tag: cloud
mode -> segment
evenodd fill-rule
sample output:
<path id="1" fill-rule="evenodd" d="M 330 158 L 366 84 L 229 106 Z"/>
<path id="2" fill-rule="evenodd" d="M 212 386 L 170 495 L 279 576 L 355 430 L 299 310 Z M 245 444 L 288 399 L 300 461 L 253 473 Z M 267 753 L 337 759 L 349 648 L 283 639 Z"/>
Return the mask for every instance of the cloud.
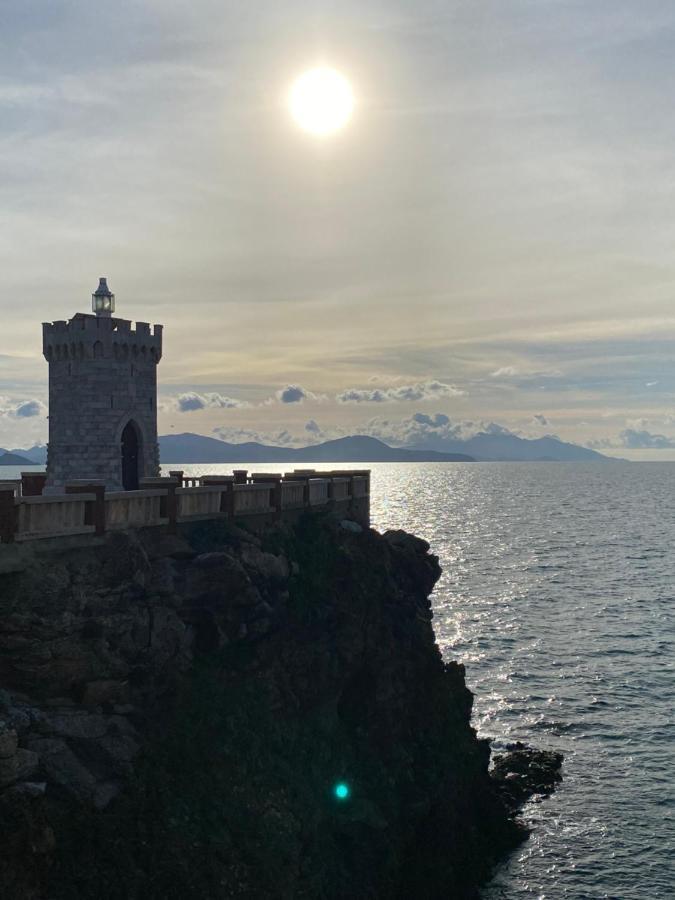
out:
<path id="1" fill-rule="evenodd" d="M 545 427 L 549 425 L 547 418 L 542 414 L 535 414 L 533 417 L 533 424 L 538 425 Z"/>
<path id="2" fill-rule="evenodd" d="M 280 403 L 286 404 L 301 403 L 306 400 L 315 399 L 315 395 L 298 385 L 289 385 L 277 392 L 276 396 Z"/>
<path id="3" fill-rule="evenodd" d="M 4 416 L 17 419 L 25 419 L 37 417 L 44 417 L 47 413 L 47 408 L 41 400 L 33 399 L 18 401 L 13 401 L 6 398 L 0 398 L 0 416 Z"/>
<path id="4" fill-rule="evenodd" d="M 435 416 L 431 416 L 421 413 L 417 413 L 413 415 L 412 420 L 422 425 L 426 425 L 432 428 L 442 428 L 450 423 L 449 417 L 438 412 Z"/>
<path id="5" fill-rule="evenodd" d="M 209 408 L 235 409 L 242 408 L 247 408 L 251 405 L 245 401 L 238 400 L 215 393 L 200 394 L 193 392 L 188 392 L 178 396 L 175 400 L 175 406 L 179 412 L 190 412 L 202 410 Z"/>
<path id="6" fill-rule="evenodd" d="M 33 399 L 31 400 L 24 401 L 18 404 L 11 414 L 18 418 L 30 418 L 38 416 L 45 416 L 47 412 L 47 408 L 41 401 Z"/>
<path id="7" fill-rule="evenodd" d="M 675 448 L 675 439 L 666 436 L 661 434 L 653 434 L 646 430 L 636 430 L 631 428 L 627 428 L 620 433 L 619 438 L 621 442 L 621 446 L 627 449 L 668 449 Z"/>
<path id="8" fill-rule="evenodd" d="M 480 433 L 507 435 L 515 433 L 499 423 L 480 421 L 453 421 L 443 414 L 428 415 L 423 413 L 416 413 L 410 417 L 398 420 L 394 420 L 383 417 L 376 417 L 370 420 L 362 431 L 393 445 L 406 447 L 423 446 L 430 448 L 442 449 L 445 442 L 464 442 Z"/>
<path id="9" fill-rule="evenodd" d="M 563 377 L 563 372 L 559 369 L 554 368 L 548 369 L 534 369 L 530 368 L 524 369 L 520 369 L 514 366 L 504 366 L 492 372 L 490 377 L 494 379 L 515 379 L 525 383 L 542 379 L 553 379 Z"/>
<path id="10" fill-rule="evenodd" d="M 436 400 L 446 397 L 462 395 L 464 392 L 452 385 L 432 380 L 409 385 L 372 389 L 359 389 L 353 388 L 347 389 L 336 396 L 337 401 L 342 404 L 355 403 L 392 403 L 430 401 Z"/>
<path id="11" fill-rule="evenodd" d="M 309 432 L 310 434 L 317 435 L 321 434 L 321 429 L 317 422 L 313 419 L 308 421 L 305 425 L 305 431 Z"/>
<path id="12" fill-rule="evenodd" d="M 286 429 L 270 432 L 259 431 L 255 429 L 235 428 L 220 426 L 213 430 L 214 436 L 228 443 L 238 444 L 252 442 L 276 446 L 300 446 L 307 443 L 306 437 L 300 437 L 291 433 Z"/>

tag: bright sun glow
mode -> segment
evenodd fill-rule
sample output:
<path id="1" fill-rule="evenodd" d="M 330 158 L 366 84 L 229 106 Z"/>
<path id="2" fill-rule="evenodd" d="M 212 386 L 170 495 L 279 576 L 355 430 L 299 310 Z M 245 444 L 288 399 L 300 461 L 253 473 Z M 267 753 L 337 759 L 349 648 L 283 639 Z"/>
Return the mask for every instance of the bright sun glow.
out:
<path id="1" fill-rule="evenodd" d="M 301 128 L 318 136 L 327 136 L 341 129 L 351 118 L 354 106 L 354 96 L 350 85 L 346 78 L 336 71 L 325 67 L 319 67 L 306 72 L 295 81 L 290 92 L 290 109 L 294 119 Z"/>

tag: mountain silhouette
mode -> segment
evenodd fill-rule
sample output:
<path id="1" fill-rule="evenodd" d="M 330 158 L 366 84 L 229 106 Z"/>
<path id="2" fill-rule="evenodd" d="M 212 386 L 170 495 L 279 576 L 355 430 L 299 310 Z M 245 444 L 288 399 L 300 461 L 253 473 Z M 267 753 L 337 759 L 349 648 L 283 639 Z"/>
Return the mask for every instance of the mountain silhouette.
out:
<path id="1" fill-rule="evenodd" d="M 159 436 L 160 457 L 163 464 L 180 463 L 297 462 L 398 462 L 453 461 L 472 462 L 472 456 L 463 453 L 393 448 L 375 438 L 362 435 L 341 438 L 302 448 L 295 448 L 264 445 L 256 442 L 234 444 L 192 433 Z"/>

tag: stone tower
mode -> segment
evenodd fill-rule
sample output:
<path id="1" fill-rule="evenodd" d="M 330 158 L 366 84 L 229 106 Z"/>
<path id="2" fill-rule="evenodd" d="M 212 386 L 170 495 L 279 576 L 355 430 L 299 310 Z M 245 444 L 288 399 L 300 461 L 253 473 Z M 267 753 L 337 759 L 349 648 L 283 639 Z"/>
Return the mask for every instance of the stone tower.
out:
<path id="1" fill-rule="evenodd" d="M 162 326 L 138 322 L 133 330 L 131 321 L 113 317 L 115 298 L 108 288 L 105 278 L 101 278 L 98 289 L 92 296 L 93 315 L 79 313 L 69 320 L 43 324 L 43 353 L 49 364 L 49 436 L 46 491 L 53 491 L 76 479 L 93 479 L 105 482 L 108 491 L 137 490 L 140 478 L 155 476 L 159 474 L 159 455 L 157 439 L 157 366 L 162 356 Z"/>

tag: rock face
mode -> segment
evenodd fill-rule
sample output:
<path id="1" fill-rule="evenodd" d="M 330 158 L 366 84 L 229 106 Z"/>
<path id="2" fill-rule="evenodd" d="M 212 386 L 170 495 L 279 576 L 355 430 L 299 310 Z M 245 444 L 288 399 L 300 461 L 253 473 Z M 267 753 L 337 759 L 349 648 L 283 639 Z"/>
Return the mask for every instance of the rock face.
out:
<path id="1" fill-rule="evenodd" d="M 537 750 L 519 742 L 508 746 L 508 753 L 494 756 L 492 775 L 493 781 L 506 805 L 515 811 L 519 809 L 525 801 L 534 795 L 543 798 L 549 796 L 562 780 L 561 769 L 563 761 L 563 754 L 557 752 Z"/>
<path id="2" fill-rule="evenodd" d="M 429 595 L 441 571 L 426 543 L 403 532 L 378 533 L 348 527 L 329 516 L 313 516 L 252 534 L 218 522 L 192 524 L 175 537 L 154 531 L 108 535 L 102 543 L 59 549 L 34 548 L 0 577 L 0 896 L 18 900 L 112 898 L 326 897 L 471 897 L 499 855 L 523 838 L 509 811 L 528 794 L 506 799 L 488 774 L 489 748 L 470 728 L 472 699 L 460 664 L 444 663 L 435 644 Z M 348 785 L 348 798 L 338 799 L 334 790 L 339 781 Z"/>

